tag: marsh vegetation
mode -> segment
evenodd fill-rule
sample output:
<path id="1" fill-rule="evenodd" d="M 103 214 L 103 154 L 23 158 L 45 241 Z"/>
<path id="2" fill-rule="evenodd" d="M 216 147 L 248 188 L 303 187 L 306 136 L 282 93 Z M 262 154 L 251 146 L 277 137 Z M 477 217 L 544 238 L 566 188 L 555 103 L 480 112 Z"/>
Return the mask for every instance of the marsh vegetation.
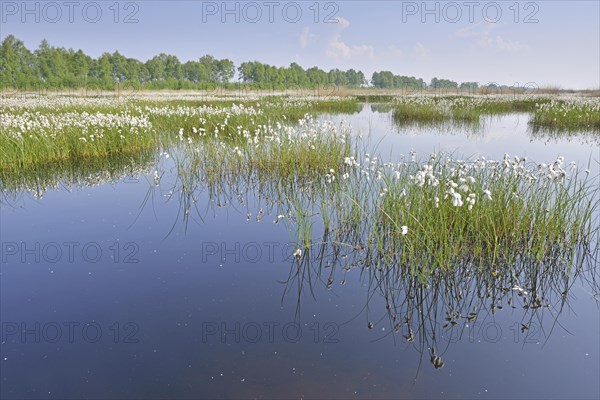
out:
<path id="1" fill-rule="evenodd" d="M 576 163 L 560 155 L 542 160 L 507 154 L 497 159 L 438 151 L 419 153 L 412 150 L 388 155 L 367 133 L 355 131 L 350 124 L 333 122 L 330 117 L 354 114 L 363 107 L 355 97 L 322 99 L 268 96 L 246 100 L 172 95 L 161 98 L 139 96 L 127 99 L 54 97 L 6 99 L 2 110 L 1 159 L 0 179 L 4 204 L 14 204 L 25 192 L 41 199 L 46 191 L 116 183 L 130 177 L 148 189 L 136 217 L 163 202 L 173 215 L 162 233 L 164 239 L 195 224 L 210 226 L 210 215 L 225 207 L 241 221 L 267 221 L 280 230 L 290 246 L 288 278 L 284 282 L 284 297 L 297 296 L 296 317 L 300 319 L 300 306 L 307 293 L 313 297 L 320 286 L 333 291 L 355 273 L 368 290 L 368 302 L 384 303 L 385 309 L 365 307 L 365 330 L 387 326 L 387 334 L 411 344 L 437 368 L 444 367 L 444 350 L 439 343 L 439 334 L 464 334 L 470 325 L 504 309 L 522 309 L 518 327 L 524 335 L 543 313 L 554 315 L 546 327 L 553 330 L 568 303 L 570 288 L 576 280 L 597 294 L 597 263 L 599 252 L 599 163 L 594 157 Z M 419 98 L 391 98 L 376 106 L 399 126 L 415 124 L 430 130 L 445 123 L 477 124 L 488 116 L 517 112 L 532 113 L 531 125 L 552 128 L 556 135 L 570 139 L 598 135 L 597 104 L 590 100 L 532 99 L 514 101 L 492 98 L 435 97 Z"/>

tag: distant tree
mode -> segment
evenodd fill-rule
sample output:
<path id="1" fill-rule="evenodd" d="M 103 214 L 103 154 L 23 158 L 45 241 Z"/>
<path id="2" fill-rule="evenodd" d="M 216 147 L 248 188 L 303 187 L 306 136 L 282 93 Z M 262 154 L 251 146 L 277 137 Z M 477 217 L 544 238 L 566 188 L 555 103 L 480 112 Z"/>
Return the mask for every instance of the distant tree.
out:
<path id="1" fill-rule="evenodd" d="M 213 56 L 209 55 L 203 55 L 199 60 L 200 64 L 204 67 L 208 74 L 209 80 L 211 82 L 218 82 L 219 78 L 217 64 L 217 60 Z"/>
<path id="2" fill-rule="evenodd" d="M 166 76 L 165 75 L 165 61 L 161 54 L 160 56 L 156 56 L 149 60 L 145 64 L 147 69 L 151 80 L 156 81 L 164 80 Z"/>
<path id="3" fill-rule="evenodd" d="M 170 78 L 176 80 L 182 78 L 182 68 L 181 63 L 177 57 L 173 55 L 163 55 L 164 59 L 164 67 L 165 65 L 164 73 L 166 78 Z"/>
<path id="4" fill-rule="evenodd" d="M 322 70 L 315 66 L 316 67 L 309 68 L 306 72 L 307 79 L 309 84 L 317 86 L 322 85 L 328 83 L 328 76 L 326 72 Z"/>
<path id="5" fill-rule="evenodd" d="M 208 75 L 205 69 L 204 65 L 200 64 L 200 62 L 194 61 L 189 61 L 182 65 L 182 71 L 184 79 L 194 83 L 207 82 L 208 80 Z"/>
<path id="6" fill-rule="evenodd" d="M 435 89 L 440 88 L 458 88 L 458 83 L 450 80 L 444 79 L 439 79 L 435 77 L 431 80 L 430 87 Z"/>
<path id="7" fill-rule="evenodd" d="M 92 71 L 93 82 L 97 84 L 103 88 L 111 88 L 114 84 L 113 67 L 112 60 L 112 56 L 108 53 L 103 53 L 96 62 Z"/>
<path id="8" fill-rule="evenodd" d="M 393 87 L 394 81 L 394 74 L 390 71 L 381 71 L 379 72 L 374 72 L 372 76 L 371 82 L 375 87 L 382 88 L 389 88 Z"/>
<path id="9" fill-rule="evenodd" d="M 201 83 L 228 84 L 233 78 L 236 71 L 234 63 L 229 59 L 217 59 L 211 55 L 204 55 L 196 61 L 188 61 L 182 64 L 177 56 L 161 53 L 144 62 L 124 56 L 117 51 L 113 53 L 104 53 L 96 59 L 86 55 L 83 51 L 53 47 L 44 39 L 33 53 L 25 47 L 24 43 L 9 34 L 0 45 L 0 82 L 5 85 L 20 86 L 41 83 L 48 87 L 74 87 L 84 84 L 90 84 L 107 89 L 113 88 L 116 82 L 125 82 L 139 84 L 149 88 L 160 89 L 197 88 Z M 312 87 L 330 84 L 342 86 L 359 87 L 369 83 L 361 70 L 350 69 L 345 71 L 335 68 L 327 72 L 315 66 L 305 70 L 302 66 L 294 62 L 287 67 L 279 67 L 262 63 L 258 61 L 242 62 L 237 69 L 240 81 L 263 88 L 272 88 L 290 85 L 301 87 Z M 370 81 L 373 86 L 380 88 L 421 88 L 426 86 L 422 79 L 409 76 L 395 75 L 390 71 L 377 71 L 372 74 Z M 454 81 L 435 78 L 431 79 L 430 88 L 458 88 L 458 84 Z M 463 82 L 460 88 L 478 88 L 477 82 Z"/>
<path id="10" fill-rule="evenodd" d="M 35 56 L 27 49 L 22 41 L 17 39 L 12 35 L 8 35 L 2 43 L 0 47 L 0 82 L 3 86 L 22 87 L 38 83 L 39 78 L 37 74 Z"/>
<path id="11" fill-rule="evenodd" d="M 48 42 L 44 39 L 38 48 L 34 53 L 37 67 L 41 80 L 45 86 L 56 88 L 64 86 L 70 86 L 75 83 L 75 77 L 69 73 L 69 53 L 63 48 L 58 48 L 50 46 Z"/>
<path id="12" fill-rule="evenodd" d="M 234 77 L 235 73 L 235 65 L 231 60 L 227 59 L 224 59 L 216 61 L 216 71 L 217 81 L 222 83 L 226 83 L 230 81 Z"/>
<path id="13" fill-rule="evenodd" d="M 69 54 L 69 69 L 73 75 L 74 75 L 78 82 L 85 82 L 90 72 L 90 70 L 93 64 L 93 59 L 89 56 L 85 54 L 81 49 L 76 52 L 70 49 Z"/>
<path id="14" fill-rule="evenodd" d="M 460 86 L 460 89 L 463 89 L 474 90 L 479 88 L 479 84 L 476 82 L 462 82 Z"/>

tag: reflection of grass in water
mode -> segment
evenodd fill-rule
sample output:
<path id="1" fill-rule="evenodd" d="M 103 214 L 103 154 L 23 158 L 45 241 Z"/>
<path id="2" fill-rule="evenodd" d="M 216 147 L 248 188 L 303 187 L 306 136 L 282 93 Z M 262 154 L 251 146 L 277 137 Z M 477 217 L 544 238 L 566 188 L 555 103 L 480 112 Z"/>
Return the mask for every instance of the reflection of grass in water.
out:
<path id="1" fill-rule="evenodd" d="M 528 131 L 529 136 L 533 139 L 546 142 L 552 141 L 576 139 L 581 143 L 586 143 L 595 146 L 600 146 L 600 136 L 598 133 L 600 130 L 586 130 L 578 128 L 572 129 L 549 127 L 530 124 Z"/>
<path id="2" fill-rule="evenodd" d="M 579 281 L 593 292 L 598 292 L 598 270 L 589 267 L 594 261 L 594 255 L 580 248 L 571 269 L 551 261 L 543 264 L 518 261 L 509 269 L 496 268 L 493 264 L 484 269 L 468 263 L 449 271 L 437 270 L 425 281 L 401 268 L 394 268 L 366 248 L 344 246 L 345 242 L 354 238 L 326 232 L 321 239 L 313 244 L 313 250 L 292 261 L 284 295 L 297 296 L 296 316 L 300 316 L 302 299 L 307 291 L 314 295 L 319 288 L 336 289 L 358 278 L 368 292 L 366 305 L 359 314 L 365 313 L 365 329 L 372 329 L 377 341 L 389 335 L 393 340 L 411 344 L 423 356 L 427 355 L 435 368 L 443 367 L 443 354 L 453 341 L 497 341 L 493 333 L 490 338 L 485 328 L 494 322 L 494 314 L 509 312 L 514 321 L 511 327 L 516 342 L 545 342 L 556 328 L 562 327 L 559 321 L 562 311 L 569 306 L 571 286 Z M 379 329 L 383 325 L 384 333 Z"/>
<path id="3" fill-rule="evenodd" d="M 370 108 L 372 113 L 390 113 L 393 109 L 393 105 L 389 103 L 385 103 L 387 104 L 370 104 Z"/>
<path id="4" fill-rule="evenodd" d="M 458 331 L 472 335 L 478 332 L 465 332 L 466 326 L 484 322 L 489 316 L 504 309 L 516 309 L 524 311 L 516 328 L 525 338 L 541 316 L 550 308 L 555 320 L 546 320 L 550 332 L 569 297 L 569 290 L 576 278 L 589 279 L 593 290 L 597 290 L 594 265 L 598 252 L 598 230 L 592 221 L 598 210 L 598 189 L 592 184 L 599 177 L 590 177 L 559 159 L 548 165 L 535 165 L 523 159 L 506 157 L 498 162 L 482 160 L 460 161 L 438 153 L 423 162 L 413 160 L 392 164 L 364 155 L 359 158 L 338 153 L 338 157 L 317 166 L 320 170 L 274 169 L 257 161 L 272 148 L 271 142 L 260 142 L 265 148 L 249 147 L 239 154 L 233 145 L 210 143 L 189 146 L 183 141 L 194 161 L 179 164 L 179 192 L 185 221 L 194 207 L 198 192 L 207 189 L 211 199 L 205 207 L 229 204 L 247 209 L 240 214 L 259 220 L 268 214 L 273 223 L 285 223 L 290 233 L 290 273 L 286 281 L 285 293 L 298 293 L 297 314 L 303 293 L 320 285 L 329 289 L 345 284 L 354 270 L 362 274 L 369 291 L 369 303 L 377 293 L 385 302 L 384 315 L 367 315 L 366 328 L 390 323 L 390 334 L 401 333 L 401 339 L 414 344 L 438 368 L 443 365 L 440 335 Z M 302 149 L 287 160 L 305 157 L 304 152 L 314 152 L 309 160 L 322 160 L 326 155 L 315 148 L 298 146 Z M 338 146 L 338 140 L 321 142 L 323 146 Z M 251 215 L 249 198 L 260 211 Z M 215 156 L 221 157 L 223 164 L 214 165 Z"/>
<path id="5" fill-rule="evenodd" d="M 422 133 L 442 135 L 455 134 L 477 135 L 479 136 L 484 135 L 486 123 L 485 119 L 471 120 L 442 119 L 434 120 L 420 120 L 400 118 L 395 118 L 393 112 L 391 118 L 391 122 L 396 132 L 404 134 L 414 130 L 418 133 Z"/>
<path id="6" fill-rule="evenodd" d="M 16 173 L 12 172 L 8 173 L 0 171 L 0 191 L 5 196 L 16 195 L 20 192 L 30 192 L 40 199 L 47 190 L 62 187 L 68 188 L 99 185 L 109 182 L 116 182 L 127 177 L 135 177 L 149 172 L 156 160 L 155 151 L 151 149 L 129 154 L 116 154 L 111 156 L 80 160 L 73 160 L 69 162 L 47 164 L 37 169 L 23 169 Z"/>

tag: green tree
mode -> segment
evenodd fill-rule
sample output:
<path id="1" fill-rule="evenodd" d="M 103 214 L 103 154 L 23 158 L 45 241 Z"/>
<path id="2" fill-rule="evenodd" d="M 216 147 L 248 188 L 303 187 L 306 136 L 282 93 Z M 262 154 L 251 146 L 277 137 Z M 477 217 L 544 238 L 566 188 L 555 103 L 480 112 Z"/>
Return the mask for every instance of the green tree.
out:
<path id="1" fill-rule="evenodd" d="M 145 64 L 149 74 L 150 80 L 155 81 L 165 80 L 165 69 L 164 58 L 155 55 L 152 59 L 148 60 Z"/>
<path id="2" fill-rule="evenodd" d="M 36 62 L 41 80 L 45 86 L 55 88 L 66 86 L 74 86 L 75 76 L 69 71 L 70 57 L 69 52 L 62 48 L 51 47 L 44 38 L 35 52 Z"/>
<path id="3" fill-rule="evenodd" d="M 0 47 L 0 82 L 3 86 L 20 87 L 25 87 L 32 84 L 36 84 L 38 81 L 36 74 L 35 57 L 25 46 L 23 42 L 17 39 L 12 35 L 8 35 L 2 43 Z"/>
<path id="4" fill-rule="evenodd" d="M 231 60 L 227 59 L 217 60 L 215 65 L 216 71 L 217 81 L 222 83 L 226 83 L 230 81 L 234 77 L 235 73 L 235 65 Z"/>

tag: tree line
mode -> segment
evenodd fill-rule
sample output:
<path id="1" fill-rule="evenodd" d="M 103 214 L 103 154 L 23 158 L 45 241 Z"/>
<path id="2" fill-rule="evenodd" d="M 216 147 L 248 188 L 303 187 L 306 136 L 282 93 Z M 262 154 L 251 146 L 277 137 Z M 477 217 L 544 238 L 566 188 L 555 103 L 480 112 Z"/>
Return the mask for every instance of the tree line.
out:
<path id="1" fill-rule="evenodd" d="M 369 85 L 380 88 L 459 88 L 459 83 L 450 80 L 433 78 L 428 85 L 423 79 L 410 76 L 395 75 L 390 71 L 381 71 L 373 73 L 369 82 L 362 71 L 333 69 L 327 72 L 317 67 L 305 69 L 296 63 L 291 63 L 289 67 L 277 67 L 256 61 L 244 62 L 236 69 L 234 63 L 228 59 L 217 59 L 210 55 L 204 55 L 196 61 L 181 62 L 176 56 L 162 53 L 144 62 L 124 56 L 117 51 L 111 54 L 107 52 L 95 59 L 86 54 L 82 51 L 51 46 L 45 38 L 36 50 L 30 51 L 23 42 L 12 35 L 8 35 L 0 46 L 0 82 L 3 87 L 22 88 L 36 86 L 54 88 L 94 87 L 111 90 L 118 83 L 125 83 L 147 89 L 202 89 L 205 84 L 234 85 L 232 81 L 237 71 L 239 82 L 263 88 L 304 87 L 318 87 L 324 85 L 332 85 L 350 87 L 361 87 Z M 460 89 L 476 89 L 479 85 L 475 82 L 462 82 Z"/>

